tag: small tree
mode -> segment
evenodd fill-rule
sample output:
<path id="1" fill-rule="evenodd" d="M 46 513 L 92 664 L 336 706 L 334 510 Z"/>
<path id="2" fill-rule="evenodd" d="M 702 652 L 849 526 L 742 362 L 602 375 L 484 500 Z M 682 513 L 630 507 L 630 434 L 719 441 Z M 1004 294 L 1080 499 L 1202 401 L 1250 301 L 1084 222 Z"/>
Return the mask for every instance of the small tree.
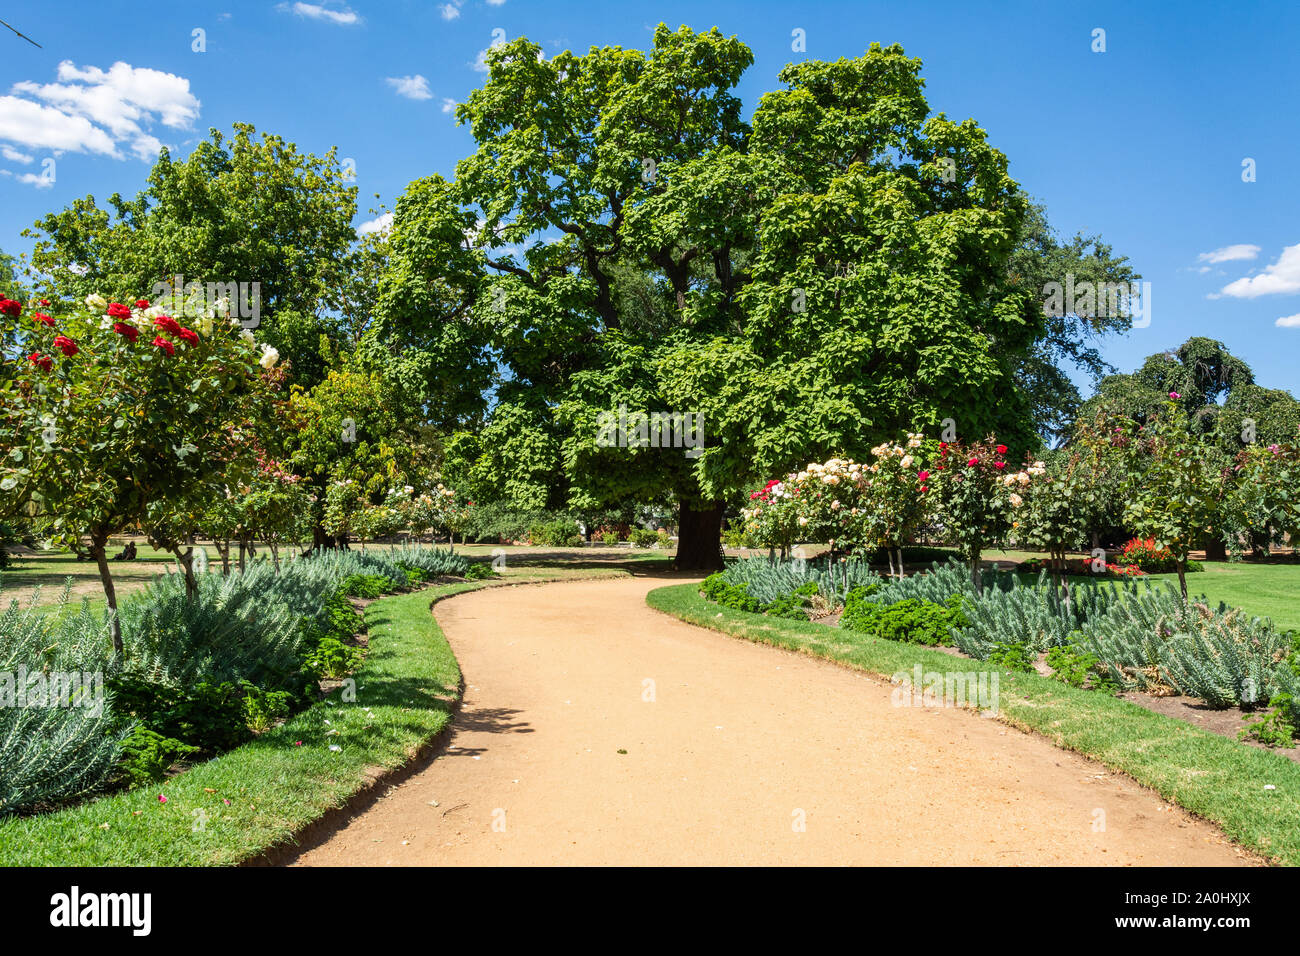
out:
<path id="1" fill-rule="evenodd" d="M 1139 536 L 1149 537 L 1170 550 L 1175 560 L 1183 600 L 1187 600 L 1186 567 L 1190 551 L 1215 530 L 1221 511 L 1219 500 L 1222 489 L 1220 469 L 1214 460 L 1214 450 L 1190 433 L 1186 413 L 1178 403 L 1179 394 L 1171 392 L 1164 411 L 1141 426 L 1131 420 L 1121 426 L 1133 440 L 1127 445 L 1129 468 L 1125 489 L 1125 519 Z"/>
<path id="2" fill-rule="evenodd" d="M 1248 548 L 1260 547 L 1265 551 L 1289 537 L 1294 544 L 1300 537 L 1300 449 L 1293 445 L 1272 444 L 1268 446 L 1255 445 L 1242 450 L 1235 457 L 1230 472 L 1230 483 L 1224 498 L 1220 524 L 1225 545 L 1236 559 Z"/>
<path id="3" fill-rule="evenodd" d="M 986 440 L 969 444 L 940 442 L 939 461 L 934 467 L 931 483 L 935 513 L 949 541 L 957 546 L 963 558 L 969 565 L 972 583 L 978 592 L 982 590 L 979 566 L 983 550 L 1004 540 L 1013 527 L 1012 513 L 1019 493 L 1012 490 L 1012 483 L 1007 481 L 1006 447 L 991 436 Z M 1023 473 L 1023 482 L 1018 475 L 1014 484 L 1025 488 L 1034 477 L 1040 477 L 1046 470 L 1041 462 L 1035 462 Z"/>
<path id="4" fill-rule="evenodd" d="M 5 323 L 24 323 L 23 340 L 30 353 L 13 361 L 20 367 L 3 379 L 5 415 L 0 416 L 0 485 L 11 507 L 32 504 L 39 532 L 79 550 L 87 538 L 89 555 L 96 562 L 112 617 L 112 635 L 117 655 L 124 653 L 115 592 L 106 552 L 109 537 L 147 520 L 152 509 L 165 511 L 189 499 L 195 489 L 211 487 L 237 467 L 245 410 L 258 391 L 258 360 L 273 361 L 273 351 L 260 354 L 251 337 L 222 316 L 203 316 L 189 329 L 142 299 L 130 306 L 90 295 L 81 306 L 64 305 L 28 315 L 5 314 Z"/>

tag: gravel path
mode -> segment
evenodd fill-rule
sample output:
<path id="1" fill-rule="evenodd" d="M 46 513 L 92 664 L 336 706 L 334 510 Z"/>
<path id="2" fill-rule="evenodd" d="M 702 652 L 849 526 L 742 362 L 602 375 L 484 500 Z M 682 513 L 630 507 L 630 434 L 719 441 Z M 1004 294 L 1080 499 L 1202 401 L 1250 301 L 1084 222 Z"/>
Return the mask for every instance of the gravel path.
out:
<path id="1" fill-rule="evenodd" d="M 449 737 L 435 760 L 296 856 L 295 865 L 812 864 L 1242 865 L 1257 862 L 1215 830 L 1123 776 L 988 718 L 957 710 L 892 707 L 888 683 L 819 660 L 734 639 L 683 623 L 647 608 L 643 596 L 664 578 L 640 577 L 482 590 L 439 603 L 434 609 L 464 672 L 467 691 Z"/>

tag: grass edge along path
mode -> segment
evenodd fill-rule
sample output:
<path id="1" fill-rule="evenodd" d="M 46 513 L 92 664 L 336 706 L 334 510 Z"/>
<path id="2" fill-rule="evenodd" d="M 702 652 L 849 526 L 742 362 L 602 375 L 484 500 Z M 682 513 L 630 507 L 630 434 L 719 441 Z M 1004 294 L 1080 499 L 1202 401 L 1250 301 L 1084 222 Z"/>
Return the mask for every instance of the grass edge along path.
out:
<path id="1" fill-rule="evenodd" d="M 1040 734 L 1059 747 L 1082 754 L 1145 785 L 1169 801 L 1217 825 L 1232 840 L 1274 862 L 1300 866 L 1300 765 L 1284 757 L 1242 744 L 1100 692 L 1078 689 L 1035 673 L 1010 672 L 982 662 L 912 645 L 845 631 L 821 624 L 781 619 L 721 607 L 699 596 L 697 582 L 652 589 L 646 599 L 649 607 L 695 625 L 735 637 L 808 654 L 888 679 L 901 671 L 911 674 L 918 663 L 924 672 L 997 672 L 999 676 L 999 720 L 1020 729 Z"/>
<path id="2" fill-rule="evenodd" d="M 370 650 L 356 674 L 356 702 L 342 703 L 337 691 L 254 740 L 150 788 L 106 795 L 51 813 L 0 820 L 0 866 L 146 866 L 235 865 L 287 841 L 317 819 L 410 761 L 446 728 L 462 692 L 460 668 L 431 610 L 440 600 L 487 587 L 515 586 L 590 577 L 579 574 L 448 584 L 379 598 L 365 608 Z"/>

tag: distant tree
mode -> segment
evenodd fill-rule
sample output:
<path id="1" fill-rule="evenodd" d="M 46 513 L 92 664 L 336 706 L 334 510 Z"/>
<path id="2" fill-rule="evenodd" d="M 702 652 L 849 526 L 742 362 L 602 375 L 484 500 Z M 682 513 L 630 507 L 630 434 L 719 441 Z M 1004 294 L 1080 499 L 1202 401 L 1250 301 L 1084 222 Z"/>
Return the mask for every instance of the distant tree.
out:
<path id="1" fill-rule="evenodd" d="M 1108 283 L 1128 286 L 1141 278 L 1124 257 L 1117 257 L 1100 236 L 1077 234 L 1062 242 L 1050 227 L 1043 204 L 1029 204 L 1009 266 L 1012 279 L 1041 303 L 1045 302 L 1050 282 L 1064 286 L 1069 275 L 1076 289 L 1090 284 L 1094 291 L 1092 298 L 1081 295 L 1060 309 L 1045 311 L 1043 333 L 1017 361 L 1016 385 L 1028 396 L 1040 435 L 1050 443 L 1067 439 L 1083 400 L 1069 373 L 1076 371 L 1086 374 L 1094 386 L 1116 369 L 1102 357 L 1098 344 L 1104 337 L 1128 332 L 1133 320 L 1121 301 L 1119 309 L 1114 298 L 1095 293 Z"/>

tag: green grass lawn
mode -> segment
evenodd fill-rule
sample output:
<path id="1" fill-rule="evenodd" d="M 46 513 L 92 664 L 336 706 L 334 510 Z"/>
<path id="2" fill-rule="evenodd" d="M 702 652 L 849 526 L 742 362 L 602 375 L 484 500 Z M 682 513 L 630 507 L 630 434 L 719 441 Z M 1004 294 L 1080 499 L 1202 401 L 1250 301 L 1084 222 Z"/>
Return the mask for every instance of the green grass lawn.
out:
<path id="1" fill-rule="evenodd" d="M 370 651 L 356 676 L 356 702 L 342 702 L 339 691 L 248 744 L 196 766 L 159 786 L 98 798 L 58 812 L 0 820 L 0 866 L 193 865 L 231 865 L 264 852 L 366 787 L 380 773 L 402 766 L 446 727 L 461 689 L 458 665 L 429 608 L 438 599 L 492 585 L 488 582 L 464 582 L 387 597 L 368 605 L 366 612 Z M 537 568 L 516 571 L 509 583 L 626 574 L 615 567 L 597 571 Z"/>
<path id="2" fill-rule="evenodd" d="M 1081 690 L 1036 674 L 1015 673 L 914 645 L 885 640 L 816 623 L 785 620 L 723 608 L 702 598 L 694 582 L 657 589 L 647 595 L 648 605 L 683 620 L 741 638 L 807 653 L 887 677 L 922 664 L 924 671 L 999 673 L 999 720 L 1044 735 L 1059 746 L 1082 753 L 1151 787 L 1164 797 L 1217 824 L 1231 839 L 1280 863 L 1300 866 L 1300 764 L 1270 752 L 1247 746 L 1099 692 Z"/>
<path id="3" fill-rule="evenodd" d="M 78 561 L 72 553 L 43 552 L 36 555 L 10 556 L 10 567 L 0 572 L 0 608 L 6 608 L 15 599 L 25 606 L 35 598 L 35 607 L 55 609 L 66 583 L 70 582 L 69 602 L 76 607 L 84 597 L 96 612 L 106 605 L 97 566 L 91 561 Z M 645 570 L 669 567 L 672 553 L 661 549 L 596 546 L 575 548 L 478 545 L 456 545 L 454 550 L 476 560 L 487 560 L 504 552 L 507 573 L 517 569 L 581 569 L 607 567 L 613 564 L 632 566 Z M 110 563 L 118 601 L 143 588 L 157 575 L 175 568 L 175 560 L 171 555 L 140 543 L 136 561 Z M 221 566 L 214 549 L 209 544 L 209 573 L 219 573 Z M 386 550 L 388 545 L 368 544 L 365 550 L 369 552 Z M 269 559 L 269 550 L 258 545 L 258 559 Z M 293 548 L 281 548 L 281 556 L 293 553 Z"/>

